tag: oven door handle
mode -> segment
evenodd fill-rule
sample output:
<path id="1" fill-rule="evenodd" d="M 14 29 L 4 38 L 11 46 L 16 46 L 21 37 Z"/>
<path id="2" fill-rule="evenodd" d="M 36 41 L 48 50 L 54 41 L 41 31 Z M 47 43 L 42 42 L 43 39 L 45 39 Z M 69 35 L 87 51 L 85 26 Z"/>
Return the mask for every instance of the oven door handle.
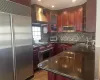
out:
<path id="1" fill-rule="evenodd" d="M 44 51 L 39 51 L 39 53 L 44 53 L 45 52 L 53 49 L 53 47 L 51 47 L 51 48 L 43 50 Z"/>

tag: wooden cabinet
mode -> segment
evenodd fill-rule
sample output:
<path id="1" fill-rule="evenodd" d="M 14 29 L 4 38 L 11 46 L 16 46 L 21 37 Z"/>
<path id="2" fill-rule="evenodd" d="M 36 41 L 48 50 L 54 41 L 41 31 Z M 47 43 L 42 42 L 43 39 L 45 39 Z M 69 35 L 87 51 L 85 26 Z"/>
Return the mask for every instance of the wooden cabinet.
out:
<path id="1" fill-rule="evenodd" d="M 82 31 L 83 19 L 83 7 L 79 7 L 81 8 L 77 8 L 70 10 L 72 9 L 68 9 L 67 11 L 67 9 L 63 11 L 60 11 L 62 12 L 58 14 L 57 17 L 57 22 L 58 32 L 62 32 L 63 30 L 63 26 L 71 26 L 75 27 L 75 30 L 78 31 Z"/>
<path id="2" fill-rule="evenodd" d="M 56 79 L 54 80 L 72 80 L 59 75 L 56 75 Z"/>
<path id="3" fill-rule="evenodd" d="M 57 16 L 57 28 L 58 32 L 62 32 L 62 16 L 63 15 L 59 14 Z"/>
<path id="4" fill-rule="evenodd" d="M 82 24 L 83 26 L 83 8 L 78 9 L 75 13 L 75 21 L 76 31 L 82 31 L 82 26 L 83 28 Z"/>
<path id="5" fill-rule="evenodd" d="M 51 72 L 48 72 L 48 80 L 71 80 L 71 79 L 58 75 Z"/>
<path id="6" fill-rule="evenodd" d="M 33 48 L 33 62 L 34 70 L 38 69 L 37 68 L 37 66 L 39 62 L 38 56 L 39 48 L 37 47 L 35 48 Z"/>
<path id="7" fill-rule="evenodd" d="M 52 44 L 54 49 L 53 50 L 53 55 L 56 55 L 64 51 L 64 50 L 68 50 L 73 47 L 72 46 L 71 44 L 64 44 L 58 43 L 60 44 L 56 43 L 53 43 L 55 44 Z"/>
<path id="8" fill-rule="evenodd" d="M 50 32 L 57 32 L 58 31 L 57 24 L 57 13 L 52 11 L 51 10 L 50 17 Z"/>
<path id="9" fill-rule="evenodd" d="M 28 6 L 30 6 L 31 2 L 31 0 L 9 0 L 11 1 L 22 4 Z"/>
<path id="10" fill-rule="evenodd" d="M 48 72 L 48 80 L 56 80 L 56 75 L 53 73 L 52 72 Z"/>
<path id="11" fill-rule="evenodd" d="M 53 45 L 54 49 L 53 50 L 53 55 L 56 55 L 63 51 L 61 44 L 56 43 L 54 44 Z"/>
<path id="12" fill-rule="evenodd" d="M 48 10 L 45 14 L 46 18 L 47 18 L 48 22 L 50 22 L 50 18 L 51 20 L 50 16 L 50 12 Z M 51 24 L 48 24 L 48 32 L 51 32 L 50 25 Z"/>
<path id="13" fill-rule="evenodd" d="M 69 25 L 69 13 L 66 11 L 62 13 L 62 26 Z"/>

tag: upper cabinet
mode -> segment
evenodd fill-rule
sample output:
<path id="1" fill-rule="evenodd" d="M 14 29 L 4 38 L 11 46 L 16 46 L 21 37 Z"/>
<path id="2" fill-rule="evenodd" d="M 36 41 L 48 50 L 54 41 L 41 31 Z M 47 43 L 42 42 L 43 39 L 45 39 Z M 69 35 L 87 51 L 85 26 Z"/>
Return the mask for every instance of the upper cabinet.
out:
<path id="1" fill-rule="evenodd" d="M 62 14 L 58 14 L 57 17 L 57 24 L 58 32 L 62 32 Z"/>
<path id="2" fill-rule="evenodd" d="M 57 32 L 57 13 L 55 11 L 51 11 L 50 16 L 50 27 L 51 31 L 49 32 Z"/>
<path id="3" fill-rule="evenodd" d="M 96 0 L 87 0 L 86 7 L 86 31 L 89 32 L 96 32 Z"/>
<path id="4" fill-rule="evenodd" d="M 81 32 L 79 31 L 83 31 L 83 7 L 79 6 L 81 7 L 69 8 L 59 12 L 57 16 L 57 23 L 58 31 L 61 32 L 63 31 L 63 26 L 71 26 L 75 27 L 75 30 Z"/>
<path id="5" fill-rule="evenodd" d="M 23 5 L 30 6 L 31 2 L 31 0 L 9 0 L 11 1 L 22 4 Z"/>
<path id="6" fill-rule="evenodd" d="M 76 12 L 75 10 L 75 14 L 74 25 L 76 29 L 76 31 L 83 31 L 83 8 L 79 8 Z"/>
<path id="7" fill-rule="evenodd" d="M 69 13 L 66 11 L 61 14 L 62 16 L 61 15 L 62 19 L 62 26 L 69 25 Z"/>
<path id="8" fill-rule="evenodd" d="M 52 13 L 51 11 L 50 16 L 51 17 L 50 22 L 52 24 L 57 24 L 57 14 L 56 13 Z"/>
<path id="9" fill-rule="evenodd" d="M 46 17 L 48 21 L 48 32 L 63 32 L 63 27 L 68 26 L 74 27 L 75 31 L 80 32 L 87 30 L 86 29 L 86 16 L 85 18 L 86 14 L 85 15 L 86 11 L 83 10 L 87 10 L 83 8 L 86 8 L 86 5 L 82 6 L 84 5 L 78 6 L 64 9 L 60 10 L 53 10 L 55 11 L 49 10 L 47 9 L 42 7 L 43 9 L 43 13 Z M 33 11 L 32 16 L 34 16 L 34 11 L 35 11 L 32 7 L 32 13 Z M 32 21 L 34 18 L 35 17 L 32 17 Z"/>

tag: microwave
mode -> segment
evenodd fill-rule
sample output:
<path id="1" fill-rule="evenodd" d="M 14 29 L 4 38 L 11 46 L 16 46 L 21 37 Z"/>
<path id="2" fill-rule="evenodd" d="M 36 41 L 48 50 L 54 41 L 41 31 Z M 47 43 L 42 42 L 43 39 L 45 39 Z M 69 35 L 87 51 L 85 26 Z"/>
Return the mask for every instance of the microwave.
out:
<path id="1" fill-rule="evenodd" d="M 63 32 L 75 32 L 76 31 L 74 26 L 63 26 Z"/>
<path id="2" fill-rule="evenodd" d="M 57 37 L 58 36 L 51 36 L 50 39 L 51 42 L 56 42 L 58 40 Z"/>

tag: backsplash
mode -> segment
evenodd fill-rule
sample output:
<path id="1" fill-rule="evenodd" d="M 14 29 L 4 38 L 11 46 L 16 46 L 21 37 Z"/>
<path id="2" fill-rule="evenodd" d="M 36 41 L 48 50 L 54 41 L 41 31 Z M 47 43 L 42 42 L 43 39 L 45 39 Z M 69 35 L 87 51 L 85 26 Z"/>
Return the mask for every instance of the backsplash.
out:
<path id="1" fill-rule="evenodd" d="M 86 39 L 91 40 L 95 40 L 95 33 L 90 33 L 76 32 L 69 33 L 65 32 L 61 32 L 63 33 L 53 33 L 43 34 L 42 37 L 42 41 L 49 41 L 50 37 L 53 36 L 57 36 L 58 38 L 58 42 L 66 42 L 64 43 L 71 42 L 86 42 L 88 40 Z"/>
<path id="2" fill-rule="evenodd" d="M 58 35 L 57 35 L 60 42 L 86 42 L 87 38 L 89 40 L 91 40 L 93 39 L 93 33 L 85 33 L 76 32 L 72 33 L 58 33 Z"/>
<path id="3" fill-rule="evenodd" d="M 43 33 L 41 36 L 41 42 L 49 42 L 49 40 L 50 34 L 48 33 Z"/>

